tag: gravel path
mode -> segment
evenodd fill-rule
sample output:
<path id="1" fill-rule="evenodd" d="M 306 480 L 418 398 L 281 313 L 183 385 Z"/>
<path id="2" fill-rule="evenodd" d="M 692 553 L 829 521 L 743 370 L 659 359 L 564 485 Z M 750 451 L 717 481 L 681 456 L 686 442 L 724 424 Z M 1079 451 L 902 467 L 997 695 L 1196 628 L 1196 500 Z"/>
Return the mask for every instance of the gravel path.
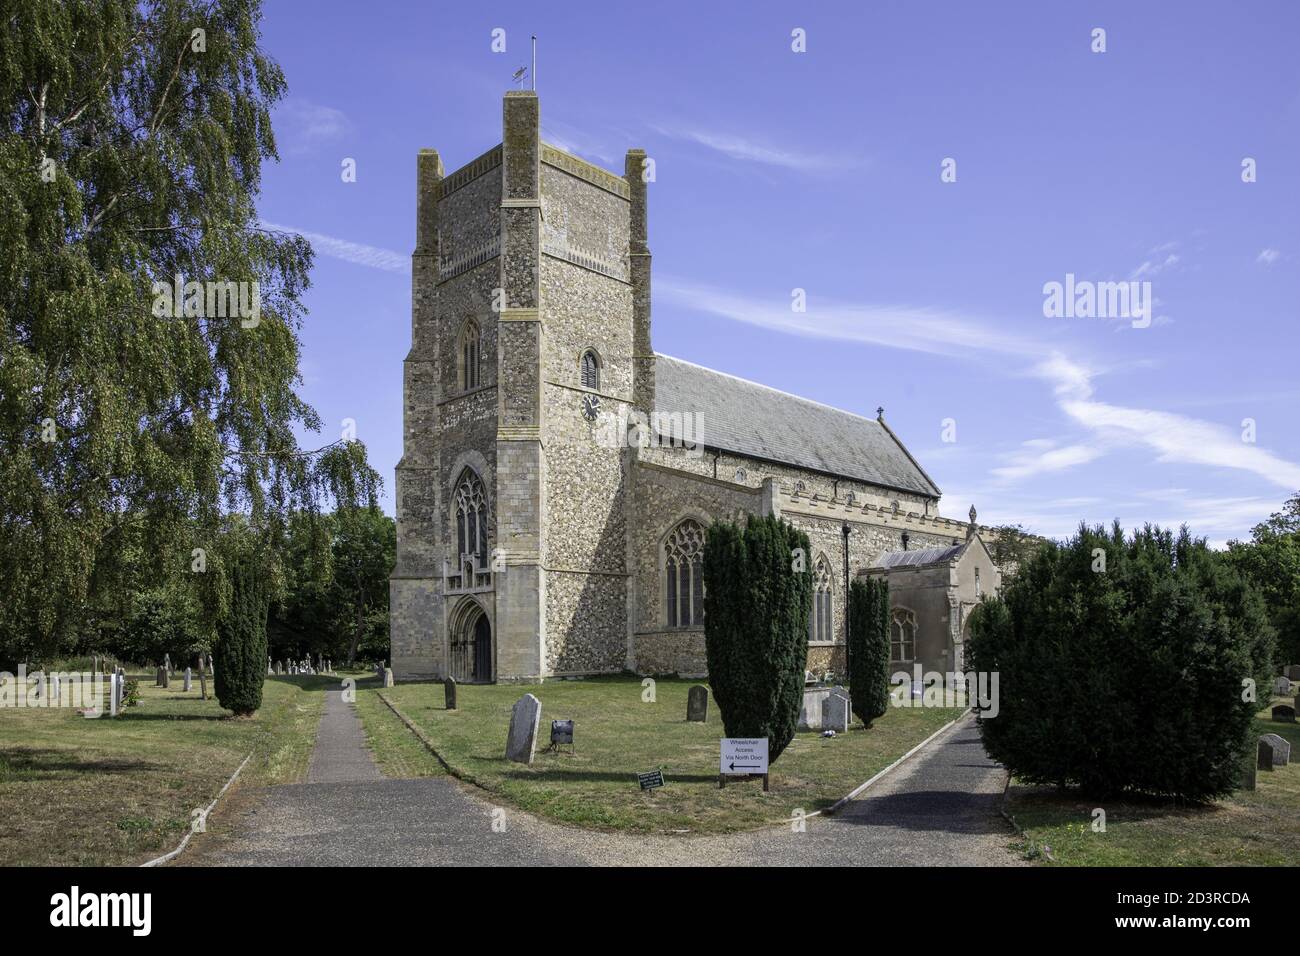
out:
<path id="1" fill-rule="evenodd" d="M 555 825 L 511 808 L 495 807 L 488 796 L 451 778 L 383 779 L 369 752 L 359 718 L 337 691 L 330 691 L 306 783 L 241 792 L 217 812 L 225 835 L 199 839 L 177 862 L 186 865 L 639 865 L 1016 865 L 1022 862 L 1007 848 L 1016 836 L 996 810 L 1007 775 L 983 752 L 973 718 L 965 718 L 837 813 L 806 820 L 804 833 L 781 827 L 741 834 L 701 837 L 639 836 L 600 833 Z"/>

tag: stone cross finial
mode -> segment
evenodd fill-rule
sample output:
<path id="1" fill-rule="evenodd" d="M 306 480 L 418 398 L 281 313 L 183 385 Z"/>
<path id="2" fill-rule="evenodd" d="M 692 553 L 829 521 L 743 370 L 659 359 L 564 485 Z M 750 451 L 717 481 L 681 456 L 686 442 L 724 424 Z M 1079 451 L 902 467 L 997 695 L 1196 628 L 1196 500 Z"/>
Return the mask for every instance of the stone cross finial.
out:
<path id="1" fill-rule="evenodd" d="M 967 534 L 968 540 L 976 534 L 977 527 L 976 522 L 977 513 L 973 503 L 968 513 L 970 521 Z"/>
<path id="2" fill-rule="evenodd" d="M 968 513 L 970 522 L 972 524 L 976 524 L 977 512 L 975 507 L 973 503 Z"/>
<path id="3" fill-rule="evenodd" d="M 877 413 L 878 421 L 883 421 L 884 410 L 883 406 L 878 406 Z"/>

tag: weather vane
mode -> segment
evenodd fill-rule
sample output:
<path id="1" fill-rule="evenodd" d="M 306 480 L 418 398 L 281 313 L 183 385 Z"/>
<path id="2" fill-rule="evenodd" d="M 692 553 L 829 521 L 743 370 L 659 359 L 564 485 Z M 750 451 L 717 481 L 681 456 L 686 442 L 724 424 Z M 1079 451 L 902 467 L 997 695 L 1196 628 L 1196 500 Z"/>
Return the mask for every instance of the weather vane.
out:
<path id="1" fill-rule="evenodd" d="M 531 70 L 526 66 L 520 66 L 512 75 L 512 81 L 516 83 L 521 91 L 524 87 L 524 81 L 531 76 L 531 89 L 536 92 L 536 48 L 537 38 L 534 34 L 531 38 L 532 44 L 532 65 Z"/>

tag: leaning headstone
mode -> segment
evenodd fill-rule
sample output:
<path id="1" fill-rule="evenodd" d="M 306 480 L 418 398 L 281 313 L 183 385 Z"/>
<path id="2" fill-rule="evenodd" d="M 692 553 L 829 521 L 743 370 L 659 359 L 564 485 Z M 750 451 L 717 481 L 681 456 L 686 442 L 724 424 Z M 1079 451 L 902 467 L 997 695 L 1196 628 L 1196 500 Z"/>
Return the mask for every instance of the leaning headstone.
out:
<path id="1" fill-rule="evenodd" d="M 851 708 L 849 696 L 838 691 L 832 691 L 823 705 L 822 729 L 842 733 L 848 730 L 851 719 Z"/>
<path id="2" fill-rule="evenodd" d="M 386 687 L 394 687 L 394 677 L 391 668 L 384 668 L 383 677 L 383 686 Z"/>
<path id="3" fill-rule="evenodd" d="M 450 675 L 444 682 L 445 710 L 453 710 L 457 709 L 457 683 Z"/>
<path id="4" fill-rule="evenodd" d="M 707 722 L 707 716 L 709 692 L 704 685 L 694 685 L 689 690 L 688 694 L 687 717 L 687 722 Z"/>
<path id="5" fill-rule="evenodd" d="M 526 694 L 515 703 L 512 708 L 506 750 L 506 758 L 513 762 L 532 764 L 534 757 L 537 732 L 540 720 L 541 708 L 540 701 L 531 694 Z"/>
<path id="6" fill-rule="evenodd" d="M 1275 705 L 1271 711 L 1271 717 L 1275 721 L 1296 723 L 1296 709 L 1290 705 Z"/>
<path id="7" fill-rule="evenodd" d="M 1259 769 L 1271 770 L 1277 767 L 1285 766 L 1289 763 L 1290 745 L 1284 738 L 1275 734 L 1267 734 L 1259 737 L 1258 750 L 1258 765 Z"/>
<path id="8" fill-rule="evenodd" d="M 192 687 L 192 672 L 191 668 L 187 666 L 184 673 L 184 679 L 183 690 L 187 693 L 191 691 Z"/>

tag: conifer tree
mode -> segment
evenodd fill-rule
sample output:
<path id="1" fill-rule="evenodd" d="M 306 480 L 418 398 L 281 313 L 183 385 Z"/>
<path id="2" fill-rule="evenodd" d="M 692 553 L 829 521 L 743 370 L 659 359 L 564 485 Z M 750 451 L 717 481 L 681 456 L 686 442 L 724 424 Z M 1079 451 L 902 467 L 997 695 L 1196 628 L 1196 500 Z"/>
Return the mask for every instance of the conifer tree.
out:
<path id="1" fill-rule="evenodd" d="M 722 520 L 708 528 L 703 562 L 706 652 L 710 683 L 728 737 L 768 737 L 770 762 L 774 762 L 794 737 L 801 704 L 807 655 L 807 621 L 811 609 L 812 585 L 806 566 L 810 546 L 807 535 L 774 516 L 751 517 L 743 527 Z"/>
<path id="2" fill-rule="evenodd" d="M 850 587 L 849 686 L 854 714 L 869 728 L 875 719 L 886 714 L 889 701 L 889 591 L 887 582 L 880 578 L 853 581 Z"/>

